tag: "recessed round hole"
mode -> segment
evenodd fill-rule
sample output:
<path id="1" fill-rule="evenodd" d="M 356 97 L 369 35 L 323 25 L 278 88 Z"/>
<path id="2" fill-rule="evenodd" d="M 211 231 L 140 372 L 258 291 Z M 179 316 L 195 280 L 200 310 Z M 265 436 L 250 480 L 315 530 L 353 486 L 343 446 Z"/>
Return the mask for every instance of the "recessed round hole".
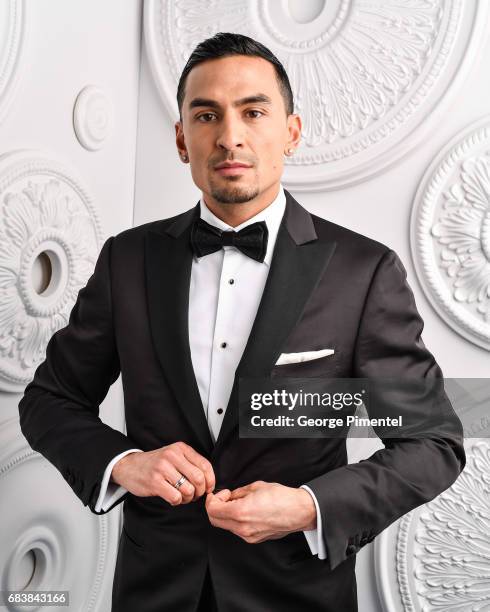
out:
<path id="1" fill-rule="evenodd" d="M 45 580 L 48 565 L 48 561 L 46 555 L 46 551 L 41 547 L 36 546 L 29 551 L 34 557 L 33 572 L 28 583 L 29 590 L 35 590 L 39 588 L 39 586 L 43 584 Z"/>
<path id="2" fill-rule="evenodd" d="M 28 550 L 18 562 L 16 579 L 18 586 L 18 590 L 23 590 L 28 588 L 33 578 L 34 574 L 36 570 L 36 558 L 35 551 L 32 549 Z"/>
<path id="3" fill-rule="evenodd" d="M 55 250 L 48 248 L 39 253 L 33 262 L 31 272 L 32 287 L 36 293 L 44 298 L 52 296 L 59 289 L 62 277 L 62 262 L 60 258 L 64 255 L 59 253 Z"/>
<path id="4" fill-rule="evenodd" d="M 301 24 L 309 23 L 315 20 L 323 10 L 325 5 L 325 0 L 309 0 L 306 2 L 303 0 L 289 0 L 289 14 L 294 21 Z"/>
<path id="5" fill-rule="evenodd" d="M 46 252 L 41 252 L 36 258 L 33 263 L 32 272 L 32 281 L 34 290 L 39 294 L 41 294 L 46 291 L 50 284 L 52 279 L 52 273 L 53 273 L 51 260 L 49 256 Z"/>

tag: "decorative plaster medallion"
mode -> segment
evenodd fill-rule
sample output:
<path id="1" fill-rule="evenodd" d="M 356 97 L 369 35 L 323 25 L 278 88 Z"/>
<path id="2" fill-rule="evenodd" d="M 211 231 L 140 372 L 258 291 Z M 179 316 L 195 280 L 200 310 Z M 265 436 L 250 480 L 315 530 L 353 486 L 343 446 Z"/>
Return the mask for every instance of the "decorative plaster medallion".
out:
<path id="1" fill-rule="evenodd" d="M 179 76 L 191 52 L 198 43 L 218 32 L 238 32 L 252 37 L 269 47 L 285 66 L 295 97 L 295 111 L 301 115 L 303 127 L 301 144 L 292 157 L 286 158 L 283 180 L 286 186 L 302 191 L 316 191 L 356 183 L 378 172 L 397 161 L 417 144 L 437 125 L 433 113 L 436 108 L 442 113 L 471 62 L 476 47 L 486 24 L 487 3 L 458 0 L 417 0 L 413 2 L 360 0 L 317 1 L 309 6 L 301 0 L 230 0 L 225 3 L 212 0 L 146 0 L 145 5 L 145 37 L 150 65 L 158 90 L 173 119 L 178 120 L 176 93 Z"/>
<path id="2" fill-rule="evenodd" d="M 427 296 L 440 316 L 463 337 L 490 351 L 490 116 L 486 116 L 469 126 L 450 141 L 437 156 L 429 167 L 421 182 L 415 198 L 411 224 L 411 239 L 412 253 L 418 275 Z"/>
<path id="3" fill-rule="evenodd" d="M 18 417 L 2 425 L 0 453 L 0 511 L 3 527 L 0 551 L 0 564 L 2 568 L 2 590 L 53 590 L 68 591 L 70 606 L 59 609 L 81 610 L 89 612 L 100 610 L 102 595 L 108 584 L 107 568 L 113 557 L 118 535 L 119 511 L 98 516 L 89 513 L 56 468 L 41 455 L 25 445 L 25 439 L 19 435 Z M 26 610 L 25 606 L 9 603 L 7 609 L 12 612 Z M 30 610 L 43 610 L 38 605 Z"/>
<path id="4" fill-rule="evenodd" d="M 107 95 L 100 89 L 94 86 L 87 86 L 78 95 L 74 106 L 73 119 L 74 128 L 77 138 L 82 146 L 89 150 L 95 151 L 101 148 L 112 131 L 114 114 L 112 103 Z"/>
<path id="5" fill-rule="evenodd" d="M 380 540 L 376 552 L 377 578 L 380 597 L 385 611 L 400 610 L 407 612 L 451 612 L 482 611 L 490 609 L 490 447 L 487 440 L 480 440 L 466 450 L 467 462 L 464 470 L 452 486 L 433 500 L 402 517 L 391 532 L 384 531 L 376 540 Z"/>
<path id="6" fill-rule="evenodd" d="M 44 358 L 48 341 L 57 330 L 67 325 L 70 312 L 80 290 L 92 274 L 102 241 L 102 229 L 90 196 L 73 171 L 61 163 L 37 151 L 18 151 L 0 157 L 0 388 L 5 391 L 20 392 L 33 377 L 35 369 Z M 38 293 L 33 284 L 33 268 L 37 265 L 40 254 L 45 261 L 49 259 L 51 269 L 49 283 L 43 292 Z"/>
<path id="7" fill-rule="evenodd" d="M 23 0 L 3 0 L 0 4 L 0 123 L 6 114 L 14 93 L 21 72 L 19 68 L 20 64 L 22 48 L 25 37 L 25 8 Z"/>

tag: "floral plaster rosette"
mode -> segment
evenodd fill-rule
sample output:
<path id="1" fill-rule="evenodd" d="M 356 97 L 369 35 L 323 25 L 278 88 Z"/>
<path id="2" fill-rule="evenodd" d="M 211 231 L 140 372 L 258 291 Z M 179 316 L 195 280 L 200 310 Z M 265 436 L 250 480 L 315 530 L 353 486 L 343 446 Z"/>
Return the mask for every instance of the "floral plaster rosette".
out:
<path id="1" fill-rule="evenodd" d="M 25 8 L 23 0 L 1 0 L 0 5 L 0 122 L 2 122 L 10 107 L 22 73 L 21 66 L 24 43 L 26 36 L 26 29 Z"/>
<path id="2" fill-rule="evenodd" d="M 145 5 L 145 39 L 150 66 L 160 95 L 173 119 L 179 118 L 175 94 L 180 74 L 191 52 L 198 43 L 218 32 L 235 32 L 247 35 L 265 44 L 282 62 L 289 76 L 295 97 L 295 110 L 303 119 L 302 140 L 294 155 L 285 159 L 284 183 L 290 188 L 303 191 L 316 191 L 356 183 L 386 168 L 423 141 L 429 131 L 437 125 L 434 115 L 436 109 L 441 117 L 472 61 L 486 27 L 487 2 L 467 2 L 463 0 L 385 0 L 381 1 L 363 0 L 286 1 L 270 0 L 146 0 Z"/>
<path id="3" fill-rule="evenodd" d="M 5 391 L 21 391 L 32 378 L 36 367 L 44 359 L 46 346 L 52 335 L 67 324 L 69 315 L 79 292 L 93 271 L 102 240 L 102 231 L 92 200 L 73 171 L 59 162 L 36 151 L 19 151 L 0 157 L 0 388 Z M 49 261 L 49 279 L 43 291 L 37 292 L 33 282 L 33 269 L 39 256 Z"/>
<path id="4" fill-rule="evenodd" d="M 490 584 L 488 580 L 490 569 L 489 549 L 490 545 L 489 525 L 490 521 L 490 448 L 486 439 L 476 442 L 466 449 L 467 462 L 464 470 L 453 485 L 433 500 L 407 514 L 377 537 L 375 541 L 375 569 L 382 609 L 386 612 L 394 610 L 410 612 L 486 612 L 490 607 Z"/>
<path id="5" fill-rule="evenodd" d="M 490 349 L 490 117 L 485 117 L 467 128 L 453 139 L 439 154 L 428 169 L 416 194 L 412 217 L 412 251 L 418 275 L 427 296 L 439 314 L 450 326 L 467 339 L 484 348 Z"/>

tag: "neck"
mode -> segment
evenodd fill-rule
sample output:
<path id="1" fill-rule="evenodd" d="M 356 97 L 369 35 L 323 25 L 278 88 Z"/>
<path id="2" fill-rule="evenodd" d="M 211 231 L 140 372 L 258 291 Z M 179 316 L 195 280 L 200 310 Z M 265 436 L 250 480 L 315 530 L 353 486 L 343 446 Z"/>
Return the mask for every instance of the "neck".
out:
<path id="1" fill-rule="evenodd" d="M 280 184 L 276 183 L 252 200 L 242 203 L 235 203 L 231 204 L 218 202 L 208 194 L 203 194 L 203 198 L 206 205 L 213 214 L 231 227 L 235 227 L 253 217 L 266 208 L 277 198 L 280 188 Z"/>

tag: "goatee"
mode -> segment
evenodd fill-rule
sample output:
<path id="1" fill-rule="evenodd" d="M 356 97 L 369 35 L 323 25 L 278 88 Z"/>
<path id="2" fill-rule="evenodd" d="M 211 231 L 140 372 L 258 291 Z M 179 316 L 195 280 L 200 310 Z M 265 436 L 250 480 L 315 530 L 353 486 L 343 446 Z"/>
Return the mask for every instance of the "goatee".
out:
<path id="1" fill-rule="evenodd" d="M 258 187 L 246 187 L 234 186 L 220 187 L 214 186 L 211 191 L 212 197 L 218 202 L 222 204 L 234 204 L 245 203 L 256 198 L 259 194 Z"/>

